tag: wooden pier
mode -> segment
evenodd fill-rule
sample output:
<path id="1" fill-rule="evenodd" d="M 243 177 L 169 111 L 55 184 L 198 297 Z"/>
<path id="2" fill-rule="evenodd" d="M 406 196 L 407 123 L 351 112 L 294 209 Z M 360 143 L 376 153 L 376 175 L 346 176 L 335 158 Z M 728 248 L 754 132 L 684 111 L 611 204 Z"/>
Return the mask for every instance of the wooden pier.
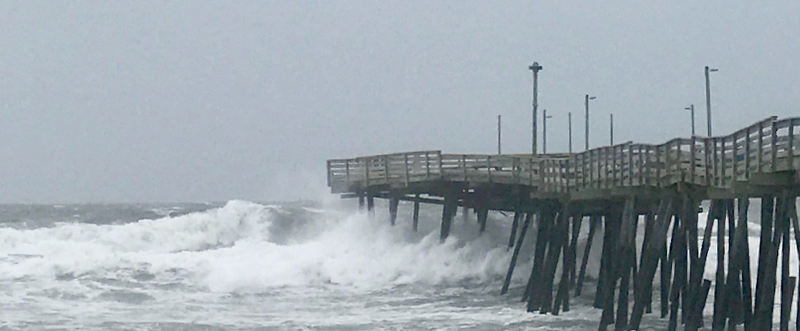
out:
<path id="1" fill-rule="evenodd" d="M 668 329 L 696 330 L 704 325 L 714 330 L 734 330 L 743 323 L 745 330 L 771 330 L 774 315 L 778 314 L 780 330 L 788 330 L 795 287 L 800 284 L 790 273 L 791 235 L 795 236 L 796 253 L 800 253 L 800 229 L 795 205 L 800 191 L 800 118 L 779 119 L 773 116 L 726 136 L 677 138 L 660 145 L 626 143 L 570 154 L 520 155 L 457 155 L 431 151 L 407 152 L 327 161 L 328 186 L 344 198 L 358 198 L 361 206 L 374 207 L 374 198 L 389 199 L 391 222 L 395 222 L 399 200 L 414 201 L 413 226 L 416 231 L 419 203 L 442 204 L 441 241 L 446 239 L 458 206 L 475 210 L 483 232 L 489 209 L 515 212 L 508 246 L 515 248 L 501 294 L 506 294 L 527 229 L 535 222 L 536 238 L 532 269 L 522 296 L 529 312 L 558 314 L 569 309 L 569 297 L 580 296 L 587 276 L 587 259 L 592 248 L 602 250 L 599 274 L 590 276 L 597 279 L 594 306 L 603 310 L 599 329 L 638 330 L 644 313 L 652 312 L 653 291 L 660 293 L 660 318 L 668 318 Z M 747 214 L 750 198 L 761 198 L 761 233 L 755 284 L 751 278 Z M 712 241 L 716 239 L 717 267 L 715 279 L 702 279 Z M 698 210 L 703 200 L 711 200 L 703 237 L 698 235 Z M 578 237 L 584 222 L 589 224 L 588 240 L 578 260 Z M 712 286 L 714 290 L 712 319 L 704 321 L 703 313 Z M 773 311 L 778 280 L 781 311 Z M 591 247 L 594 235 L 602 235 L 602 247 Z M 643 224 L 643 244 L 636 245 L 637 230 Z M 653 287 L 657 269 L 660 288 Z M 800 313 L 794 323 L 800 331 Z"/>

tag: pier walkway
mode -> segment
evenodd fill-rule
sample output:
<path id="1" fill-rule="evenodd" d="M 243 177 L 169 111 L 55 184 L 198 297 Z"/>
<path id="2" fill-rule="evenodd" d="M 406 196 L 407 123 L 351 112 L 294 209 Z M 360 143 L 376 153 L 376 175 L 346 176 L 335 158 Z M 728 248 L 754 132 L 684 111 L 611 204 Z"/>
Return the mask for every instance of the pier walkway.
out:
<path id="1" fill-rule="evenodd" d="M 794 229 L 797 250 L 800 254 L 800 232 L 795 205 L 800 191 L 800 118 L 779 119 L 773 116 L 726 136 L 679 138 L 657 145 L 628 142 L 570 154 L 510 155 L 444 154 L 440 151 L 420 151 L 328 160 L 327 179 L 332 192 L 347 198 L 357 198 L 371 210 L 376 198 L 388 199 L 392 224 L 394 224 L 400 199 L 414 202 L 413 226 L 416 231 L 420 203 L 443 204 L 441 240 L 446 238 L 458 206 L 475 210 L 483 232 L 489 210 L 512 211 L 515 216 L 508 248 L 515 248 L 501 294 L 506 293 L 527 228 L 536 223 L 536 242 L 533 265 L 523 297 L 529 311 L 557 314 L 569 308 L 569 297 L 581 295 L 593 235 L 603 230 L 602 260 L 597 284 L 594 306 L 603 309 L 600 330 L 614 323 L 616 330 L 638 330 L 643 313 L 651 311 L 654 273 L 660 269 L 661 318 L 669 318 L 669 329 L 695 330 L 704 325 L 702 312 L 712 283 L 715 289 L 712 328 L 718 330 L 743 324 L 746 330 L 769 330 L 772 326 L 776 283 L 780 280 L 780 329 L 788 328 L 796 278 L 789 277 L 790 229 Z M 751 283 L 747 229 L 748 199 L 761 198 L 761 235 L 755 294 Z M 717 272 L 715 280 L 702 280 L 714 227 L 717 231 Z M 710 208 L 702 243 L 698 234 L 697 210 L 703 200 L 710 200 Z M 577 255 L 578 235 L 584 222 L 589 222 L 589 236 L 579 266 Z M 636 232 L 640 222 L 644 228 L 644 242 L 636 247 Z M 800 331 L 800 317 L 794 322 Z M 560 281 L 555 279 L 560 266 Z M 632 289 L 633 301 L 627 300 Z M 780 278 L 775 275 L 780 264 Z"/>

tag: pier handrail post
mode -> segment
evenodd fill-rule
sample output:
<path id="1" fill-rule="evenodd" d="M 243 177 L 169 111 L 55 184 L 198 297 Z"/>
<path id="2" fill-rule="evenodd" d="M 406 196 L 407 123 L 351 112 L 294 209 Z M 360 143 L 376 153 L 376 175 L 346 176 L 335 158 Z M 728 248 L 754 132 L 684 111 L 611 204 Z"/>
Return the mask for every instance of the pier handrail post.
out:
<path id="1" fill-rule="evenodd" d="M 763 122 L 759 122 L 758 125 L 758 139 L 757 154 L 758 152 L 757 159 L 757 171 L 758 173 L 762 173 L 763 169 L 762 168 L 763 166 L 762 161 L 763 163 L 762 157 L 763 159 L 763 137 L 764 133 L 763 126 Z"/>
<path id="2" fill-rule="evenodd" d="M 360 159 L 363 160 L 364 164 L 364 171 L 365 181 L 365 185 L 367 188 L 370 184 L 370 179 L 369 181 L 370 176 L 369 173 L 370 163 L 368 158 L 364 158 Z"/>
<path id="3" fill-rule="evenodd" d="M 778 148 L 777 141 L 777 128 L 775 124 L 775 121 L 771 121 L 771 150 L 772 168 L 772 172 L 776 172 L 777 170 L 777 146 Z"/>
<path id="4" fill-rule="evenodd" d="M 408 153 L 404 153 L 404 165 L 405 181 L 405 185 L 408 186 L 409 184 L 409 178 L 408 159 Z"/>
<path id="5" fill-rule="evenodd" d="M 493 182 L 492 181 L 492 157 L 491 155 L 487 155 L 486 158 L 486 172 L 488 173 L 489 179 L 489 183 Z"/>
<path id="6" fill-rule="evenodd" d="M 690 166 L 690 179 L 691 177 L 690 183 L 695 184 L 696 180 L 696 169 L 699 164 L 697 164 L 696 145 L 696 136 L 692 136 L 690 142 L 691 143 L 690 150 L 690 155 L 691 159 Z"/>
<path id="7" fill-rule="evenodd" d="M 574 155 L 570 155 L 566 160 L 565 164 L 564 177 L 566 182 L 565 187 L 565 192 L 570 192 L 570 186 L 571 168 L 572 160 L 574 157 Z"/>
<path id="8" fill-rule="evenodd" d="M 664 178 L 666 178 L 662 184 L 662 186 L 666 186 L 669 184 L 667 181 L 669 177 L 672 170 L 671 169 L 671 164 L 670 159 L 671 149 L 670 144 L 669 142 L 664 145 L 665 153 L 665 171 Z"/>
<path id="9" fill-rule="evenodd" d="M 610 167 L 611 173 L 611 180 L 609 184 L 609 188 L 614 186 L 616 185 L 617 177 L 617 163 L 618 155 L 617 146 L 610 146 L 611 152 L 611 163 Z"/>
<path id="10" fill-rule="evenodd" d="M 464 181 L 466 182 L 468 181 L 468 177 L 466 161 L 466 155 L 462 155 L 462 160 L 461 158 L 463 169 Z"/>
<path id="11" fill-rule="evenodd" d="M 439 173 L 440 179 L 444 179 L 443 164 L 442 156 L 441 152 L 437 152 L 438 159 L 438 163 Z"/>
<path id="12" fill-rule="evenodd" d="M 733 180 L 732 184 L 739 180 L 738 179 L 738 170 L 739 168 L 737 156 L 737 152 L 739 144 L 739 140 L 738 133 L 734 133 L 733 135 L 732 154 L 732 168 Z"/>
<path id="13" fill-rule="evenodd" d="M 720 161 L 718 145 L 719 145 L 718 141 L 720 141 L 715 137 L 710 138 L 713 145 L 712 144 L 713 161 L 712 159 L 713 165 L 713 169 L 714 181 L 713 181 L 716 186 L 720 187 L 722 186 L 720 172 Z"/>
<path id="14" fill-rule="evenodd" d="M 389 155 L 384 155 L 382 159 L 383 159 L 384 165 L 384 179 L 387 184 L 389 183 L 389 173 L 390 169 L 389 168 Z"/>
<path id="15" fill-rule="evenodd" d="M 789 141 L 788 148 L 788 161 L 789 161 L 788 165 L 788 169 L 790 170 L 794 168 L 794 127 L 796 123 L 796 119 L 789 119 L 788 134 Z"/>
<path id="16" fill-rule="evenodd" d="M 745 141 L 744 139 L 745 146 L 744 150 L 745 158 L 745 169 L 744 174 L 746 179 L 750 178 L 750 166 L 751 151 L 750 147 L 751 131 L 751 127 L 747 127 L 745 130 Z"/>
<path id="17" fill-rule="evenodd" d="M 328 160 L 327 163 L 327 182 L 328 186 L 331 186 L 331 160 Z"/>
<path id="18" fill-rule="evenodd" d="M 645 159 L 642 151 L 643 147 L 646 149 L 646 147 L 640 144 L 638 146 L 638 160 L 639 164 L 638 167 L 639 175 L 639 179 L 638 186 L 642 186 L 646 184 L 644 179 L 645 177 L 644 173 L 645 169 Z"/>
<path id="19" fill-rule="evenodd" d="M 532 157 L 528 159 L 528 165 L 529 181 L 529 185 L 533 185 L 534 178 L 533 177 L 533 159 Z"/>
<path id="20" fill-rule="evenodd" d="M 579 154 L 581 159 L 581 189 L 585 188 L 587 184 L 587 177 L 586 156 L 587 152 L 583 152 Z"/>
<path id="21" fill-rule="evenodd" d="M 350 181 L 350 169 L 349 164 L 350 160 L 348 159 L 346 160 L 345 161 L 345 172 L 346 182 L 349 187 Z"/>
<path id="22" fill-rule="evenodd" d="M 706 182 L 706 186 L 711 186 L 712 166 L 711 162 L 712 158 L 711 153 L 708 146 L 709 138 L 703 138 L 703 159 L 705 162 L 705 167 L 703 167 L 705 170 Z"/>
<path id="23" fill-rule="evenodd" d="M 724 187 L 726 186 L 728 182 L 727 173 L 727 158 L 726 143 L 727 137 L 721 137 L 720 140 L 721 144 L 720 151 L 721 149 L 720 155 L 721 153 L 721 165 L 722 175 L 721 174 L 722 185 L 720 185 Z"/>
<path id="24" fill-rule="evenodd" d="M 632 142 L 627 143 L 628 154 L 629 158 L 628 163 L 629 183 L 629 186 L 633 187 L 633 179 L 634 175 L 633 164 L 633 146 Z"/>
<path id="25" fill-rule="evenodd" d="M 426 176 L 426 180 L 430 178 L 430 159 L 429 152 L 425 152 L 425 164 Z"/>
<path id="26" fill-rule="evenodd" d="M 544 191 L 546 183 L 545 184 L 544 164 L 545 160 L 541 159 L 540 159 L 538 163 L 539 169 L 539 179 L 540 185 L 539 183 L 540 190 Z"/>

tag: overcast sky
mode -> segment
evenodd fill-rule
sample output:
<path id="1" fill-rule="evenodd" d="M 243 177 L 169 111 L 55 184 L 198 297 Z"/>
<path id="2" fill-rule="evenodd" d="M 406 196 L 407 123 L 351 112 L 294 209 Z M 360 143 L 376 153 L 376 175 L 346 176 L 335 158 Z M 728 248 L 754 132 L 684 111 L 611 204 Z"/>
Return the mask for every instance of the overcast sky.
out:
<path id="1" fill-rule="evenodd" d="M 573 112 L 575 150 L 583 150 L 584 94 L 597 95 L 591 106 L 592 147 L 608 143 L 608 114 L 615 113 L 615 141 L 658 143 L 691 133 L 688 104 L 696 105 L 698 133 L 705 134 L 704 65 L 720 69 L 711 76 L 714 134 L 726 134 L 771 115 L 800 116 L 800 2 L 792 1 L 177 1 L 0 1 L 0 201 L 29 203 L 284 200 L 318 197 L 325 189 L 325 161 L 329 159 L 414 150 L 441 150 L 447 153 L 494 153 L 496 149 L 496 116 L 503 115 L 503 152 L 530 152 L 532 76 L 528 66 L 536 60 L 545 68 L 539 75 L 539 105 L 554 117 L 548 121 L 548 152 L 567 151 L 567 112 Z"/>

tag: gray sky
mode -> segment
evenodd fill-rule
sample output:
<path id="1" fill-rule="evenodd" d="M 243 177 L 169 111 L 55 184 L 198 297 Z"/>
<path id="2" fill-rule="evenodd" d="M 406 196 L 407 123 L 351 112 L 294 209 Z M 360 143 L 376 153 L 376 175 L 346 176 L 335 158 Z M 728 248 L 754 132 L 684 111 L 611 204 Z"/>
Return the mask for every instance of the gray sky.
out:
<path id="1" fill-rule="evenodd" d="M 713 132 L 722 135 L 771 115 L 800 116 L 800 1 L 271 1 L 203 2 L 1 1 L 0 20 L 0 202 L 146 202 L 159 201 L 280 200 L 318 197 L 325 189 L 325 159 L 435 148 L 450 153 L 494 153 L 496 149 L 496 115 L 503 115 L 504 152 L 530 152 L 531 72 L 526 68 L 535 60 L 545 67 L 540 74 L 539 104 L 554 116 L 548 123 L 548 152 L 567 150 L 567 112 L 573 112 L 575 149 L 583 149 L 583 95 L 597 95 L 591 106 L 592 146 L 608 143 L 608 113 L 615 116 L 615 140 L 655 143 L 690 134 L 690 116 L 683 108 L 695 103 L 698 133 L 705 134 L 704 65 L 721 69 L 712 75 Z"/>

